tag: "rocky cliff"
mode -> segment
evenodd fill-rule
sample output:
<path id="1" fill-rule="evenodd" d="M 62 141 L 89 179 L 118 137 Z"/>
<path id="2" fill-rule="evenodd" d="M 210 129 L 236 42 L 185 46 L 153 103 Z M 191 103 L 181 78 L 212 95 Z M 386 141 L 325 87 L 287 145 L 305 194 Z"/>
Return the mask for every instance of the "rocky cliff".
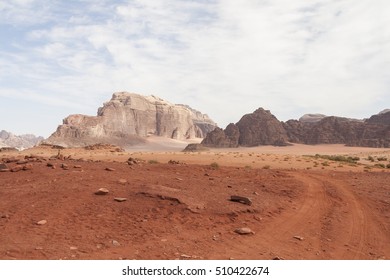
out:
<path id="1" fill-rule="evenodd" d="M 282 146 L 287 145 L 288 139 L 287 134 L 282 124 L 270 111 L 260 108 L 253 112 L 254 113 L 244 115 L 237 124 L 229 124 L 225 130 L 218 128 L 208 134 L 206 138 L 202 141 L 202 145 L 209 147 L 228 147 L 247 146 L 247 147 L 263 145 L 271 145 Z"/>
<path id="2" fill-rule="evenodd" d="M 202 145 L 210 147 L 230 147 L 245 146 L 274 145 L 278 146 L 285 145 L 289 143 L 316 144 L 343 144 L 351 146 L 379 147 L 386 148 L 390 148 L 390 111 L 386 110 L 365 120 L 360 120 L 316 114 L 309 114 L 305 115 L 298 120 L 290 120 L 286 122 L 281 122 L 268 111 L 260 108 L 251 114 L 246 114 L 237 124 L 231 124 L 224 130 L 220 129 L 216 129 L 212 132 L 202 141 Z M 234 128 L 234 137 L 232 137 L 232 128 Z"/>
<path id="3" fill-rule="evenodd" d="M 0 132 L 0 148 L 3 147 L 11 147 L 16 148 L 20 150 L 32 147 L 36 145 L 44 139 L 43 137 L 38 137 L 34 135 L 30 134 L 18 135 L 13 134 L 13 133 L 3 130 L 1 131 Z"/>
<path id="4" fill-rule="evenodd" d="M 156 96 L 143 96 L 135 93 L 120 92 L 114 93 L 110 101 L 105 103 L 98 111 L 97 116 L 76 115 L 72 115 L 63 120 L 63 124 L 58 127 L 56 132 L 51 135 L 46 141 L 47 143 L 68 146 L 83 146 L 98 143 L 109 143 L 124 146 L 128 146 L 139 143 L 144 141 L 145 137 L 153 135 L 177 139 L 203 138 L 206 134 L 214 129 L 216 125 L 208 116 L 185 105 L 178 105 L 172 104 Z"/>

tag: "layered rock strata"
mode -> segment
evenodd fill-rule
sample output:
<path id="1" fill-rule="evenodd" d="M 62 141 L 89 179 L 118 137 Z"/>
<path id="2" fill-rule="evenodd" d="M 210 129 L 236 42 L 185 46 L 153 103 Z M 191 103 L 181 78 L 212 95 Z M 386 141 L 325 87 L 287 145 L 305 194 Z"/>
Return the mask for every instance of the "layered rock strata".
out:
<path id="1" fill-rule="evenodd" d="M 109 143 L 124 146 L 130 146 L 145 141 L 145 137 L 153 135 L 182 140 L 182 139 L 201 138 L 205 137 L 207 133 L 214 129 L 216 125 L 208 116 L 185 105 L 175 105 L 155 96 L 143 96 L 135 93 L 119 92 L 114 93 L 110 101 L 105 103 L 98 111 L 97 116 L 75 115 L 71 115 L 63 120 L 63 124 L 58 127 L 56 132 L 51 135 L 46 141 L 51 144 L 56 144 L 66 146 L 83 146 L 98 143 Z"/>

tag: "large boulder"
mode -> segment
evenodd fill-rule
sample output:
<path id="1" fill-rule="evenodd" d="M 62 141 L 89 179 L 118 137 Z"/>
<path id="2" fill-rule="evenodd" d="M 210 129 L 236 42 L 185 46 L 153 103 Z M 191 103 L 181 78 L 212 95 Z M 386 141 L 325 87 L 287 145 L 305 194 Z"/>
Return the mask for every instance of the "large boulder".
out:
<path id="1" fill-rule="evenodd" d="M 63 124 L 58 127 L 56 132 L 51 135 L 45 142 L 65 146 L 83 146 L 98 143 L 109 143 L 124 146 L 128 146 L 139 143 L 144 141 L 145 137 L 153 135 L 182 140 L 182 139 L 203 138 L 206 134 L 214 129 L 216 125 L 208 116 L 197 111 L 185 105 L 178 105 L 172 104 L 156 96 L 143 96 L 135 93 L 120 92 L 114 93 L 110 101 L 105 103 L 98 111 L 97 116 L 76 115 L 72 115 L 63 120 Z"/>

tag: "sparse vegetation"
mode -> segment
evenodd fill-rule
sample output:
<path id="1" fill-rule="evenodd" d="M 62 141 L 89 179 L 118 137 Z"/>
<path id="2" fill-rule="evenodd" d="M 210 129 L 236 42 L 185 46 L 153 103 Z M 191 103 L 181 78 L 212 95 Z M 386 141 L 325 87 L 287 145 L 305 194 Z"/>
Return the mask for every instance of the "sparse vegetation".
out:
<path id="1" fill-rule="evenodd" d="M 314 157 L 314 158 L 319 159 L 324 159 L 332 161 L 343 162 L 352 163 L 356 163 L 361 159 L 358 157 L 347 156 L 337 155 L 324 155 L 316 154 Z"/>
<path id="2" fill-rule="evenodd" d="M 215 170 L 218 169 L 219 169 L 219 164 L 216 162 L 214 162 L 210 164 L 210 167 Z"/>

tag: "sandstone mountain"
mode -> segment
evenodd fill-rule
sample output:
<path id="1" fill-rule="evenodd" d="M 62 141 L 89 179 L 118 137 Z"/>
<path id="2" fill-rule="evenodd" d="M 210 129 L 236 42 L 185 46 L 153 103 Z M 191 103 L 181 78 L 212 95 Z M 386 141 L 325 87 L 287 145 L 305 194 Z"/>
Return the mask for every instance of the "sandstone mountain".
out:
<path id="1" fill-rule="evenodd" d="M 248 146 L 269 145 L 282 146 L 291 143 L 314 144 L 343 144 L 351 146 L 379 147 L 386 148 L 390 148 L 390 111 L 386 110 L 365 120 L 360 120 L 316 114 L 311 114 L 305 115 L 298 120 L 290 120 L 286 122 L 279 122 L 269 111 L 259 108 L 255 112 L 245 115 L 237 124 L 229 124 L 225 130 L 218 128 L 208 134 L 206 138 L 202 141 L 202 145 L 209 147 L 227 147 Z"/>
<path id="2" fill-rule="evenodd" d="M 208 116 L 185 105 L 177 104 L 172 104 L 156 96 L 143 96 L 135 93 L 120 92 L 114 93 L 110 101 L 105 103 L 98 111 L 97 116 L 75 115 L 68 116 L 52 135 L 46 141 L 47 143 L 65 146 L 83 146 L 98 143 L 109 143 L 124 146 L 129 146 L 146 141 L 145 137 L 153 135 L 182 140 L 182 139 L 203 138 L 206 134 L 214 129 L 216 125 Z"/>
<path id="3" fill-rule="evenodd" d="M 14 135 L 13 133 L 5 131 L 6 130 L 1 130 L 0 133 L 0 148 L 3 147 L 11 147 L 16 148 L 20 150 L 32 147 L 36 145 L 44 139 L 43 137 L 38 137 L 34 135 L 30 134 L 18 135 Z"/>

